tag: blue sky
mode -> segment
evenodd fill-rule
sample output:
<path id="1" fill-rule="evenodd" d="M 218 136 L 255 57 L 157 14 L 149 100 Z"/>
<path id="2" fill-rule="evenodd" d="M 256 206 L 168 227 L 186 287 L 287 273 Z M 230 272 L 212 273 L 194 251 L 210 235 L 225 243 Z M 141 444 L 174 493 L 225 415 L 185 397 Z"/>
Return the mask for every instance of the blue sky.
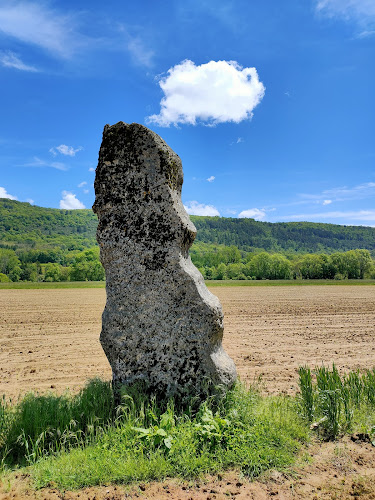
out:
<path id="1" fill-rule="evenodd" d="M 161 136 L 182 157 L 184 172 L 183 201 L 190 214 L 254 218 L 270 222 L 299 220 L 375 226 L 375 0 L 265 0 L 258 2 L 243 0 L 142 0 L 138 2 L 83 0 L 79 2 L 68 0 L 0 0 L 0 197 L 8 197 L 46 207 L 90 208 L 94 200 L 93 184 L 103 126 L 121 121 L 144 123 Z"/>

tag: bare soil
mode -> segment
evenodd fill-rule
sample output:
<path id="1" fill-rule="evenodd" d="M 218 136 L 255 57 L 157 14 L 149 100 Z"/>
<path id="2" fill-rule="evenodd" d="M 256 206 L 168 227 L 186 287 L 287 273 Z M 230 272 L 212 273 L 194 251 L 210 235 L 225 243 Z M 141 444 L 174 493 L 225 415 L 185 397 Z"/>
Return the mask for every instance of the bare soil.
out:
<path id="1" fill-rule="evenodd" d="M 211 289 L 222 301 L 225 317 L 224 347 L 235 361 L 241 380 L 252 383 L 261 376 L 265 392 L 294 394 L 297 389 L 297 367 L 306 364 L 312 367 L 324 363 L 329 366 L 333 361 L 342 372 L 352 369 L 374 368 L 375 364 L 375 286 L 320 286 L 298 287 L 281 287 L 227 287 Z M 64 289 L 60 290 L 0 290 L 0 394 L 15 398 L 31 390 L 43 392 L 50 389 L 59 392 L 78 389 L 90 378 L 97 376 L 110 380 L 111 370 L 99 343 L 101 315 L 105 301 L 105 289 Z M 112 499 L 129 498 L 190 499 L 253 498 L 375 498 L 375 449 L 368 443 L 355 442 L 347 439 L 338 443 L 316 444 L 308 449 L 312 462 L 299 468 L 293 478 L 274 473 L 260 481 L 249 483 L 234 472 L 202 482 L 182 485 L 176 481 L 135 486 L 129 489 L 114 487 L 92 488 L 73 493 L 44 490 L 35 493 L 27 487 L 27 478 L 19 477 L 9 489 L 4 483 L 0 498 L 81 498 Z"/>

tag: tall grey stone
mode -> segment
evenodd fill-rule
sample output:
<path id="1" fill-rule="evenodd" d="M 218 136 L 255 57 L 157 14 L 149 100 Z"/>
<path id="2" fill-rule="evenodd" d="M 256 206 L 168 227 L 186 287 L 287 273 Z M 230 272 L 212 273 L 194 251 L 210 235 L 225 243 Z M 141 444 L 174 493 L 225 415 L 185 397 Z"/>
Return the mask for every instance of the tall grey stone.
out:
<path id="1" fill-rule="evenodd" d="M 196 234 L 196 230 L 181 202 L 181 192 L 183 177 L 181 160 L 159 136 L 142 125 L 119 122 L 113 126 L 105 125 L 95 181 L 96 199 L 93 208 L 99 219 L 97 235 L 102 263 L 105 269 L 107 300 L 102 319 L 101 343 L 111 365 L 114 384 L 129 384 L 142 379 L 150 390 L 159 394 L 181 396 L 205 393 L 210 386 L 232 386 L 236 378 L 235 365 L 222 347 L 223 325 L 223 312 L 218 298 L 209 292 L 200 273 L 192 263 L 188 253 Z"/>

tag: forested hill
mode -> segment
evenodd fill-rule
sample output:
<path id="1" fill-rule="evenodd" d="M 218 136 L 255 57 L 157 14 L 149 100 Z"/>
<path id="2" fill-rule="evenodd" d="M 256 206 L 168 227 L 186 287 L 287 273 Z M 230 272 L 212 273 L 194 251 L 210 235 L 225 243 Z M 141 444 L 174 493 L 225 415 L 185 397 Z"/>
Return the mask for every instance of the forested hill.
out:
<path id="1" fill-rule="evenodd" d="M 197 229 L 197 240 L 207 243 L 214 243 L 228 245 L 234 245 L 243 250 L 264 249 L 272 252 L 323 253 L 331 253 L 337 251 L 346 251 L 354 249 L 368 249 L 375 256 L 375 228 L 363 226 L 347 226 L 321 223 L 301 222 L 272 223 L 256 221 L 252 219 L 246 219 L 211 217 L 203 217 L 191 216 Z"/>
<path id="2" fill-rule="evenodd" d="M 358 226 L 343 226 L 331 224 L 302 222 L 274 223 L 261 222 L 249 219 L 191 216 L 197 228 L 197 241 L 227 245 L 233 245 L 243 250 L 263 249 L 270 252 L 325 253 L 355 249 L 368 249 L 375 256 L 375 228 Z M 24 247 L 58 247 L 67 250 L 90 248 L 96 244 L 95 235 L 97 219 L 91 210 L 64 210 L 45 208 L 7 199 L 0 199 L 0 246 L 17 248 Z"/>

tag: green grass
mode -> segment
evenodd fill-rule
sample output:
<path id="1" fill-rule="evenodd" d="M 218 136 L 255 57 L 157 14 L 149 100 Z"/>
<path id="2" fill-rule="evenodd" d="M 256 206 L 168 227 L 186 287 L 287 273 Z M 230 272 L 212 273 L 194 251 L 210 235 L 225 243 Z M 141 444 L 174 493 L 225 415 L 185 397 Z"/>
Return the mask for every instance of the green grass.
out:
<path id="1" fill-rule="evenodd" d="M 200 403 L 193 399 L 182 407 L 172 400 L 158 401 L 144 394 L 131 391 L 123 392 L 121 405 L 115 409 L 110 405 L 109 385 L 99 381 L 93 381 L 77 397 L 29 395 L 14 407 L 3 405 L 0 417 L 0 458 L 5 469 L 27 465 L 36 488 L 53 485 L 61 489 L 74 489 L 93 485 L 162 479 L 166 477 L 195 478 L 201 475 L 236 468 L 249 477 L 255 477 L 267 469 L 288 470 L 294 462 L 298 450 L 308 439 L 308 427 L 298 412 L 294 399 L 283 397 L 262 398 L 252 390 L 246 390 L 239 384 L 222 399 L 210 398 Z M 104 394 L 105 405 L 99 395 L 101 390 Z"/>
<path id="2" fill-rule="evenodd" d="M 44 395 L 27 394 L 17 405 L 11 405 L 4 397 L 0 404 L 0 463 L 9 467 L 26 465 L 34 462 L 44 456 L 72 446 L 90 441 L 100 429 L 112 422 L 114 413 L 114 402 L 111 384 L 95 379 L 89 382 L 87 386 L 74 396 L 67 394 L 60 396 L 51 393 Z"/>
<path id="3" fill-rule="evenodd" d="M 312 371 L 307 367 L 299 367 L 300 403 L 302 412 L 308 422 L 314 422 L 313 426 L 324 439 L 334 439 L 347 432 L 358 431 L 367 434 L 369 439 L 375 441 L 375 369 L 366 371 L 362 374 L 358 371 L 353 371 L 341 377 L 334 363 L 331 370 L 324 366 L 318 367 Z"/>
<path id="4" fill-rule="evenodd" d="M 320 280 L 315 280 L 206 280 L 205 282 L 208 287 L 223 287 L 246 286 L 304 286 L 327 285 L 345 286 L 346 285 L 375 285 L 375 280 L 366 279 L 362 280 Z M 105 281 L 83 281 L 79 282 L 69 281 L 67 282 L 20 282 L 0 283 L 0 289 L 56 289 L 79 288 L 105 288 Z"/>
<path id="5" fill-rule="evenodd" d="M 340 286 L 345 285 L 375 285 L 375 280 L 367 279 L 337 280 L 310 279 L 312 280 L 206 280 L 205 282 L 208 287 L 214 287 L 221 286 L 225 287 L 242 286 L 302 286 L 333 285 Z"/>
<path id="6" fill-rule="evenodd" d="M 30 394 L 14 405 L 3 400 L 0 406 L 0 469 L 4 475 L 23 466 L 37 488 L 52 486 L 64 490 L 113 483 L 125 484 L 139 481 L 162 480 L 167 477 L 178 477 L 186 480 L 235 468 L 251 479 L 270 469 L 290 472 L 302 447 L 310 441 L 310 425 L 321 439 L 336 439 L 345 433 L 361 432 L 371 440 L 375 440 L 375 369 L 360 373 L 356 370 L 341 377 L 334 364 L 331 370 L 323 366 L 312 370 L 305 366 L 299 369 L 301 393 L 294 397 L 278 396 L 263 397 L 255 388 L 246 389 L 239 383 L 223 397 L 213 396 L 203 401 L 194 398 L 184 403 L 172 400 L 156 400 L 138 386 L 122 390 L 121 404 L 116 407 L 111 384 L 93 379 L 78 395 Z"/>
<path id="7" fill-rule="evenodd" d="M 66 282 L 20 282 L 0 283 L 0 290 L 3 289 L 58 289 L 81 288 L 105 288 L 105 281 L 68 281 Z"/>

